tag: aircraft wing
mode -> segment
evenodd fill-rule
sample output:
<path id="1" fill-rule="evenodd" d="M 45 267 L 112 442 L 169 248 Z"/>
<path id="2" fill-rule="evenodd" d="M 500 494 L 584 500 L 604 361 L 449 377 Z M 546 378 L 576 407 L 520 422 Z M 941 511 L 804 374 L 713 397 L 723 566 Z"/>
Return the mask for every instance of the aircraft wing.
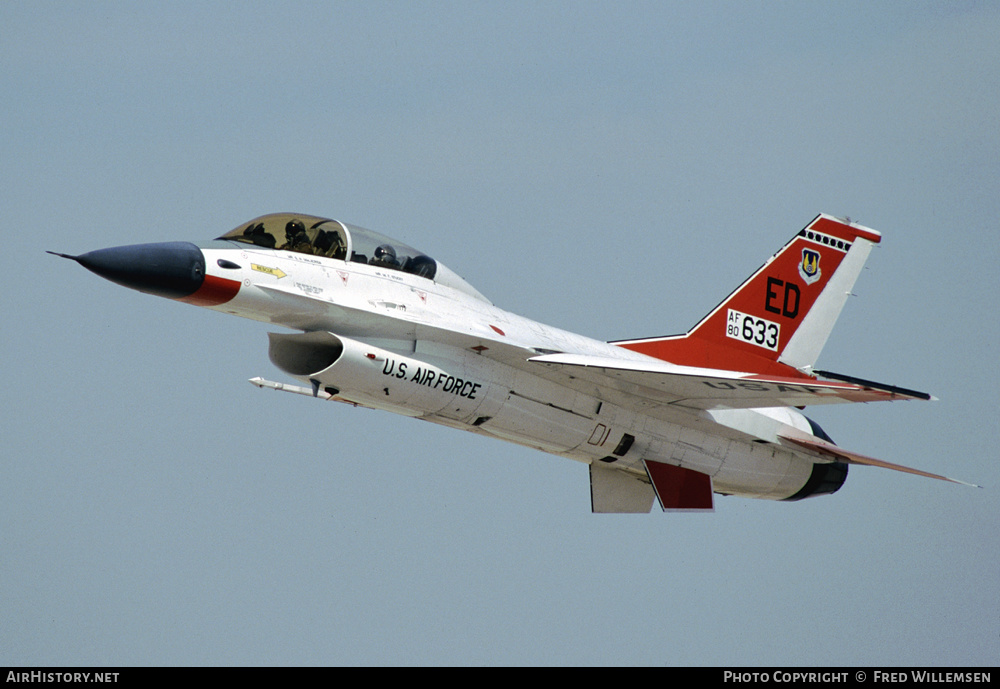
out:
<path id="1" fill-rule="evenodd" d="M 283 314 L 282 325 L 305 331 L 328 331 L 366 341 L 374 335 L 380 339 L 417 340 L 436 343 L 461 350 L 470 350 L 499 362 L 526 370 L 534 368 L 525 361 L 538 354 L 538 350 L 521 341 L 507 336 L 502 329 L 490 324 L 490 318 L 453 320 L 450 313 L 440 314 L 431 309 L 418 310 L 401 305 L 378 302 L 349 305 L 322 300 L 303 293 L 294 287 L 260 284 L 259 288 L 280 304 Z"/>
<path id="2" fill-rule="evenodd" d="M 572 381 L 582 381 L 654 402 L 700 410 L 800 406 L 821 404 L 933 398 L 924 393 L 835 374 L 826 374 L 839 380 L 819 380 L 808 378 L 789 378 L 676 365 L 665 361 L 622 359 L 582 354 L 559 353 L 532 357 L 528 361 L 548 368 L 570 385 L 577 387 Z"/>
<path id="3" fill-rule="evenodd" d="M 462 349 L 474 349 L 485 356 L 525 370 L 544 368 L 546 377 L 573 388 L 596 394 L 611 393 L 620 402 L 627 405 L 632 401 L 643 407 L 668 405 L 697 410 L 798 406 L 836 403 L 912 399 L 932 399 L 927 394 L 822 371 L 829 380 L 769 376 L 760 374 L 676 365 L 669 362 L 625 352 L 622 357 L 575 353 L 540 354 L 524 342 L 510 341 L 501 330 L 485 321 L 464 322 L 461 331 L 435 323 L 426 312 L 420 320 L 406 311 L 381 312 L 320 301 L 290 288 L 264 286 L 265 291 L 281 302 L 286 314 L 284 325 L 305 330 L 334 330 L 343 335 L 364 338 L 374 331 L 387 338 L 427 340 Z"/>

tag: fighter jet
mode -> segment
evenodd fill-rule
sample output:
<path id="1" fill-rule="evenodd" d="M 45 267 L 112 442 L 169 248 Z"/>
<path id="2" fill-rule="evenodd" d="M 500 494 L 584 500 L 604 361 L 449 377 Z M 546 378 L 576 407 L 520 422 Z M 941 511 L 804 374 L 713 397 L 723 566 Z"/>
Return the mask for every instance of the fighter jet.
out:
<path id="1" fill-rule="evenodd" d="M 260 216 L 207 243 L 167 242 L 101 249 L 69 258 L 106 279 L 142 292 L 284 327 L 295 332 L 269 333 L 269 357 L 276 367 L 305 386 L 253 378 L 254 385 L 392 412 L 529 447 L 589 464 L 592 511 L 598 513 L 649 513 L 656 500 L 664 511 L 712 511 L 715 494 L 788 501 L 835 493 L 844 483 L 851 464 L 872 465 L 959 483 L 963 482 L 844 450 L 799 409 L 816 404 L 933 399 L 929 394 L 813 368 L 871 249 L 882 237 L 872 229 L 824 214 L 817 216 L 686 334 L 605 342 L 551 327 L 500 309 L 456 273 L 432 257 L 404 243 L 349 223 L 292 212 Z"/>

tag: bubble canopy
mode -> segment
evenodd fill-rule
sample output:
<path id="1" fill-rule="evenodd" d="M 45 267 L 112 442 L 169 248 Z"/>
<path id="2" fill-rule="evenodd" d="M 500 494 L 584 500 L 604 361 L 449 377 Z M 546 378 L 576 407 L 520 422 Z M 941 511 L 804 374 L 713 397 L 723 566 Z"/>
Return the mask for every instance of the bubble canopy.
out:
<path id="1" fill-rule="evenodd" d="M 261 248 L 299 253 L 408 273 L 452 287 L 484 301 L 489 301 L 463 279 L 431 257 L 404 243 L 370 230 L 335 220 L 295 213 L 277 213 L 259 217 L 238 226 L 217 239 L 250 244 Z"/>

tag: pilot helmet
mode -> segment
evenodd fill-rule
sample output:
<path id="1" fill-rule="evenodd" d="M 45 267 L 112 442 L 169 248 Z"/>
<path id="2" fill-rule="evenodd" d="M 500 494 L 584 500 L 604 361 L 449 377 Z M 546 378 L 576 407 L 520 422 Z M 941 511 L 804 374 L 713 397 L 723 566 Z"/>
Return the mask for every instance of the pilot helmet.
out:
<path id="1" fill-rule="evenodd" d="M 387 244 L 384 244 L 379 246 L 375 249 L 374 256 L 377 260 L 389 262 L 396 262 L 396 253 L 393 247 Z"/>
<path id="2" fill-rule="evenodd" d="M 291 240 L 300 234 L 305 233 L 305 227 L 303 222 L 298 219 L 293 219 L 286 224 L 285 232 L 287 240 Z"/>

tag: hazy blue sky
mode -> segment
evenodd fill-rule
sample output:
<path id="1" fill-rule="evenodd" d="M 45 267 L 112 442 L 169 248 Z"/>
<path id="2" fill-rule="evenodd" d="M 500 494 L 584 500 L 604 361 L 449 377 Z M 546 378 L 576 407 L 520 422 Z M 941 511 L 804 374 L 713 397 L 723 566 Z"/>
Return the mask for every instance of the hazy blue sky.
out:
<path id="1" fill-rule="evenodd" d="M 1000 654 L 1000 501 L 998 497 L 1000 230 L 1000 6 L 991 2 L 426 3 L 0 3 L 0 213 L 5 225 L 2 365 L 7 403 L 0 430 L 0 664 L 448 664 L 995 665 Z M 838 495 L 792 503 L 719 498 L 715 514 L 591 515 L 585 465 L 401 417 L 256 389 L 247 378 L 283 378 L 268 361 L 266 326 L 122 289 L 44 251 L 75 253 L 128 243 L 212 238 L 259 214 L 288 210 L 342 219 L 397 237 L 439 258 L 503 308 L 593 337 L 615 339 L 685 331 L 819 211 L 848 216 L 884 234 L 819 362 L 823 368 L 931 392 L 940 402 L 850 405 L 810 412 L 839 443 L 854 451 L 984 484 L 981 490 L 857 466 Z"/>

